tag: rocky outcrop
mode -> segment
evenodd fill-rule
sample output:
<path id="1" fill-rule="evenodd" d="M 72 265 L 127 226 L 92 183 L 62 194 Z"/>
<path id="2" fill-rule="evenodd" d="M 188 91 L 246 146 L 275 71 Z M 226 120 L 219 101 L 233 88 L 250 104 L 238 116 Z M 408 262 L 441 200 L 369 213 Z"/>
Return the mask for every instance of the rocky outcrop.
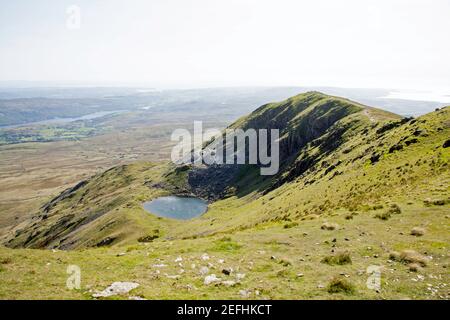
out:
<path id="1" fill-rule="evenodd" d="M 339 121 L 354 113 L 362 111 L 364 106 L 345 99 L 333 97 L 317 92 L 307 92 L 278 103 L 267 104 L 259 108 L 248 116 L 240 119 L 231 125 L 230 129 L 254 130 L 267 129 L 270 133 L 270 129 L 278 129 L 280 133 L 279 146 L 279 159 L 281 167 L 277 180 L 272 177 L 260 178 L 275 180 L 271 183 L 273 188 L 304 172 L 317 161 L 317 157 L 302 156 L 303 148 L 314 141 L 323 149 L 323 153 L 331 152 L 340 145 L 342 135 L 353 126 L 348 124 L 336 125 Z M 212 200 L 224 197 L 229 193 L 231 188 L 238 188 L 241 170 L 240 165 L 204 165 L 190 170 L 188 177 L 188 183 L 196 195 Z M 290 173 L 283 178 L 278 178 L 286 169 Z M 326 139 L 319 140 L 331 129 L 332 134 L 328 134 Z M 205 150 L 217 142 L 213 141 L 205 146 Z M 270 144 L 266 147 L 270 152 Z M 301 161 L 296 160 L 302 155 Z M 248 160 L 248 149 L 246 156 Z"/>

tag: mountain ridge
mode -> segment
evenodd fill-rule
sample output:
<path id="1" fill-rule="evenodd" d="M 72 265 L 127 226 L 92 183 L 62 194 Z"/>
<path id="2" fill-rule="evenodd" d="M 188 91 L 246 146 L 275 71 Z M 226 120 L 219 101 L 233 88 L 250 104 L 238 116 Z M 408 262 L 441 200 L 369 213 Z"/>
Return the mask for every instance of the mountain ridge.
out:
<path id="1" fill-rule="evenodd" d="M 253 166 L 234 167 L 230 172 L 228 167 L 194 168 L 190 166 L 178 167 L 168 164 L 139 163 L 112 168 L 62 193 L 47 204 L 29 221 L 14 229 L 4 242 L 9 247 L 54 248 L 71 249 L 132 243 L 156 232 L 160 238 L 192 238 L 254 227 L 271 221 L 300 220 L 309 215 L 320 215 L 344 207 L 348 208 L 361 206 L 359 202 L 377 202 L 376 198 L 359 200 L 360 194 L 352 194 L 351 188 L 341 193 L 335 180 L 356 174 L 356 180 L 365 181 L 363 177 L 378 164 L 398 153 L 410 156 L 411 149 L 431 139 L 443 140 L 448 129 L 449 107 L 445 108 L 417 119 L 405 118 L 375 108 L 367 107 L 343 98 L 332 97 L 316 92 L 307 92 L 277 103 L 263 105 L 248 116 L 237 120 L 229 128 L 272 128 L 283 126 L 280 141 L 280 149 L 282 165 L 278 174 L 272 177 L 260 177 Z M 176 222 L 151 216 L 142 209 L 141 202 L 158 196 L 169 194 L 195 195 L 211 200 L 210 210 L 204 217 L 188 222 L 183 226 Z M 342 199 L 324 199 L 320 202 L 307 197 L 300 203 L 289 198 L 272 212 L 268 212 L 267 202 L 285 192 L 291 192 L 335 188 L 337 194 L 342 194 Z M 365 190 L 373 190 L 375 182 L 369 181 Z M 238 210 L 249 207 L 249 213 L 245 215 Z M 346 177 L 343 184 L 351 184 Z"/>

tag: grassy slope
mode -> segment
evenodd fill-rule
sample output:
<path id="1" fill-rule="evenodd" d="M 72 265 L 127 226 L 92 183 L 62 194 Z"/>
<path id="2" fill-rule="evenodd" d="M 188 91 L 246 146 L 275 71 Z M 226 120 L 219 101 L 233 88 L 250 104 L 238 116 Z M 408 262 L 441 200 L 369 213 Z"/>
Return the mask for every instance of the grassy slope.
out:
<path id="1" fill-rule="evenodd" d="M 102 289 L 111 282 L 133 280 L 142 285 L 132 293 L 148 298 L 240 298 L 239 289 L 250 289 L 252 298 L 448 298 L 449 273 L 448 269 L 449 219 L 449 148 L 441 148 L 449 135 L 450 107 L 388 130 L 385 121 L 392 121 L 392 116 L 374 109 L 366 109 L 343 120 L 353 124 L 349 139 L 342 138 L 343 143 L 330 154 L 321 152 L 327 139 L 308 145 L 297 157 L 292 166 L 283 172 L 286 177 L 307 158 L 315 157 L 315 165 L 294 179 L 287 179 L 284 185 L 263 196 L 257 194 L 258 190 L 215 202 L 203 217 L 187 222 L 156 218 L 145 213 L 139 204 L 143 201 L 168 191 L 145 187 L 164 180 L 166 166 L 140 163 L 125 167 L 129 181 L 123 184 L 124 174 L 112 170 L 105 186 L 101 177 L 90 182 L 95 193 L 84 200 L 84 209 L 109 204 L 113 190 L 122 201 L 112 212 L 104 215 L 82 233 L 77 233 L 78 246 L 91 245 L 111 235 L 118 235 L 114 247 L 65 252 L 0 249 L 0 278 L 2 283 L 0 298 L 36 298 L 38 293 L 44 298 L 90 298 L 89 289 Z M 220 258 L 225 260 L 224 266 L 230 266 L 247 275 L 239 286 L 230 288 L 203 285 L 197 267 L 212 262 L 211 272 L 219 276 L 222 266 L 216 260 Z M 424 275 L 424 281 L 399 262 L 388 262 L 390 250 L 412 249 L 433 258 L 419 275 Z M 383 266 L 383 286 L 380 294 L 365 288 L 365 269 L 371 264 Z M 343 273 L 357 290 L 353 295 L 329 293 L 321 286 Z M 79 264 L 82 270 L 82 291 L 70 291 L 65 288 L 65 269 L 68 264 Z M 349 251 L 353 264 L 341 266 L 332 266 L 319 262 L 332 251 Z M 391 202 L 399 205 L 402 213 L 393 215 L 386 221 L 373 217 L 387 211 Z M 151 233 L 157 227 L 162 237 L 150 243 L 136 243 L 136 237 Z M 319 229 L 323 222 L 340 224 L 339 230 L 327 231 Z M 426 228 L 424 237 L 409 236 L 412 227 Z M 153 265 L 162 261 L 169 265 L 158 274 Z M 103 225 L 110 225 L 112 229 L 103 234 L 96 232 Z M 206 251 L 212 260 L 202 262 L 200 255 Z M 173 261 L 178 256 L 183 257 L 182 267 Z M 74 205 L 73 199 L 57 205 Z M 180 274 L 180 279 L 172 279 L 168 276 Z M 116 257 L 118 252 L 127 252 L 124 256 Z M 428 198 L 438 203 L 429 205 Z"/>
<path id="2" fill-rule="evenodd" d="M 49 210 L 42 209 L 32 220 L 19 225 L 13 233 L 13 241 L 8 244 L 15 247 L 18 242 L 21 246 L 36 247 L 56 247 L 69 248 L 94 246 L 102 240 L 113 237 L 115 243 L 119 243 L 125 238 L 137 239 L 136 234 L 142 235 L 158 224 L 157 218 L 150 219 L 142 210 L 138 214 L 133 208 L 140 206 L 141 201 L 163 194 L 162 190 L 149 188 L 144 185 L 148 181 L 157 181 L 162 173 L 168 165 L 140 162 L 133 165 L 124 165 L 110 169 L 89 179 L 87 183 L 65 197 L 56 198 L 54 205 L 49 206 Z M 145 223 L 141 223 L 142 218 L 146 218 Z"/>
<path id="3" fill-rule="evenodd" d="M 52 299 L 63 298 L 90 299 L 91 290 L 101 290 L 115 281 L 136 281 L 142 285 L 130 294 L 151 299 L 192 298 L 225 298 L 234 299 L 241 298 L 239 290 L 246 289 L 252 291 L 251 298 L 296 299 L 349 299 L 353 298 L 374 299 L 404 299 L 449 298 L 446 286 L 449 282 L 448 263 L 448 223 L 444 217 L 449 208 L 441 207 L 424 207 L 419 201 L 410 205 L 400 203 L 403 212 L 387 221 L 374 219 L 372 212 L 362 213 L 347 221 L 342 214 L 323 219 L 338 223 L 342 228 L 337 231 L 320 230 L 321 219 L 303 221 L 297 226 L 286 229 L 283 224 L 276 223 L 236 233 L 230 236 L 231 240 L 218 236 L 192 240 L 156 241 L 150 244 L 142 244 L 118 247 L 69 251 L 60 251 L 0 248 L 1 264 L 0 277 L 1 281 L 0 298 L 16 299 L 27 298 L 34 299 L 39 298 Z M 406 248 L 417 250 L 433 257 L 432 262 L 418 274 L 409 272 L 406 266 L 398 262 L 388 263 L 388 251 L 394 249 L 401 250 Z M 235 277 L 220 275 L 222 267 L 231 267 L 246 275 L 241 284 L 230 288 L 203 285 L 203 278 L 198 271 L 200 266 L 205 266 L 212 262 L 211 272 L 224 279 Z M 345 273 L 356 289 L 356 294 L 329 294 L 326 289 L 318 286 L 328 284 L 332 278 Z M 337 239 L 335 250 L 351 252 L 352 265 L 330 266 L 319 261 L 331 254 L 333 237 Z M 367 277 L 365 270 L 370 265 L 383 265 L 381 293 L 377 293 L 364 287 Z M 69 264 L 79 265 L 82 271 L 82 289 L 78 291 L 68 290 L 65 286 L 67 276 L 66 269 Z M 416 238 L 408 234 L 412 227 L 423 224 L 427 225 L 427 232 L 422 238 Z M 205 252 L 210 255 L 210 260 L 204 262 L 200 257 Z M 159 269 L 152 266 L 161 263 L 168 264 L 166 268 Z M 434 295 L 426 288 L 430 286 L 438 290 Z M 173 261 L 179 256 L 183 258 L 182 265 Z M 166 277 L 181 274 L 179 280 Z M 418 275 L 423 275 L 426 280 L 418 280 Z M 223 265 L 218 263 L 219 258 L 225 260 Z M 297 273 L 303 273 L 304 277 L 297 277 Z M 124 251 L 125 256 L 115 256 Z M 255 295 L 257 289 L 261 294 Z"/>

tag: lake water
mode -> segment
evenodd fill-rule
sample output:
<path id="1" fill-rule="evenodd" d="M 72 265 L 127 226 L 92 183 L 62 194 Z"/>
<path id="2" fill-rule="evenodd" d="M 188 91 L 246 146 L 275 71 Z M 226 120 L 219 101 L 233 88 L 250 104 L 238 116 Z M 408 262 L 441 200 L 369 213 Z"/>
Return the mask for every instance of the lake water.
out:
<path id="1" fill-rule="evenodd" d="M 34 125 L 52 125 L 63 124 L 77 121 L 86 120 L 91 120 L 103 117 L 109 115 L 121 114 L 128 111 L 126 110 L 116 110 L 112 111 L 101 111 L 93 113 L 78 117 L 70 118 L 56 118 L 45 120 L 25 123 L 19 124 L 14 125 L 0 126 L 0 129 L 10 129 Z"/>
<path id="2" fill-rule="evenodd" d="M 207 211 L 207 203 L 203 200 L 198 198 L 190 197 L 170 196 L 165 197 L 161 197 L 144 203 L 143 206 L 146 211 L 161 217 L 163 217 L 181 220 L 186 220 L 194 218 L 201 215 Z"/>

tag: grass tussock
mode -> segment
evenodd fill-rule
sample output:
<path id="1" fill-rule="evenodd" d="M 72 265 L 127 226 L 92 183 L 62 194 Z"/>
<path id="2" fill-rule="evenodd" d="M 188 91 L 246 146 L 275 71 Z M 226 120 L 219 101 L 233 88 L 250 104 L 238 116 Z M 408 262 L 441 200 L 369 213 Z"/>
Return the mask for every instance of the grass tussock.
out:
<path id="1" fill-rule="evenodd" d="M 389 256 L 391 260 L 397 261 L 408 265 L 415 264 L 420 265 L 418 266 L 424 267 L 426 266 L 428 262 L 428 258 L 425 256 L 413 250 L 405 250 L 400 252 L 394 251 L 392 251 Z"/>
<path id="2" fill-rule="evenodd" d="M 283 227 L 285 229 L 293 228 L 294 227 L 298 226 L 298 222 L 288 222 L 290 223 L 286 223 Z"/>
<path id="3" fill-rule="evenodd" d="M 414 236 L 423 236 L 425 234 L 426 230 L 424 228 L 420 227 L 415 227 L 411 230 L 410 234 Z"/>
<path id="4" fill-rule="evenodd" d="M 429 198 L 424 200 L 424 205 L 428 207 L 433 206 L 442 206 L 448 204 L 446 203 L 450 203 L 450 198 L 444 199 L 431 199 Z"/>
<path id="5" fill-rule="evenodd" d="M 391 214 L 388 212 L 382 212 L 384 213 L 379 213 L 374 216 L 374 218 L 377 218 L 381 220 L 386 221 L 390 219 L 391 218 Z"/>
<path id="6" fill-rule="evenodd" d="M 402 212 L 400 207 L 396 204 L 395 203 L 391 204 L 387 212 L 390 214 L 400 214 Z"/>
<path id="7" fill-rule="evenodd" d="M 146 235 L 139 238 L 138 241 L 139 242 L 146 243 L 151 242 L 160 237 L 161 235 L 160 230 L 158 229 L 154 229 L 152 232 Z"/>
<path id="8" fill-rule="evenodd" d="M 343 253 L 338 253 L 334 255 L 327 256 L 322 259 L 321 262 L 330 265 L 342 265 L 351 264 L 352 262 L 350 255 L 348 252 L 341 252 Z"/>
<path id="9" fill-rule="evenodd" d="M 277 262 L 283 266 L 287 267 L 292 265 L 292 264 L 289 260 L 285 259 L 281 259 Z"/>
<path id="10" fill-rule="evenodd" d="M 350 294 L 354 294 L 356 291 L 354 285 L 348 281 L 344 279 L 339 277 L 336 277 L 332 279 L 328 285 L 327 289 L 328 293 L 332 294 L 339 293 Z"/>
<path id="11" fill-rule="evenodd" d="M 1 265 L 8 264 L 12 263 L 12 259 L 10 257 L 6 257 L 4 258 L 0 258 L 0 263 Z"/>
<path id="12" fill-rule="evenodd" d="M 418 272 L 422 271 L 422 268 L 420 264 L 416 263 L 412 263 L 408 265 L 409 270 L 412 272 Z"/>
<path id="13" fill-rule="evenodd" d="M 351 220 L 360 213 L 356 212 L 352 212 L 347 214 L 343 217 L 347 220 Z"/>
<path id="14" fill-rule="evenodd" d="M 329 230 L 329 231 L 333 230 L 337 230 L 339 227 L 339 225 L 335 223 L 330 223 L 326 222 L 322 224 L 321 229 L 324 230 Z"/>
<path id="15" fill-rule="evenodd" d="M 387 210 L 387 211 L 381 213 L 377 213 L 374 217 L 385 221 L 389 220 L 393 214 L 399 214 L 402 212 L 400 207 L 397 204 L 393 203 L 395 204 L 391 204 Z"/>

